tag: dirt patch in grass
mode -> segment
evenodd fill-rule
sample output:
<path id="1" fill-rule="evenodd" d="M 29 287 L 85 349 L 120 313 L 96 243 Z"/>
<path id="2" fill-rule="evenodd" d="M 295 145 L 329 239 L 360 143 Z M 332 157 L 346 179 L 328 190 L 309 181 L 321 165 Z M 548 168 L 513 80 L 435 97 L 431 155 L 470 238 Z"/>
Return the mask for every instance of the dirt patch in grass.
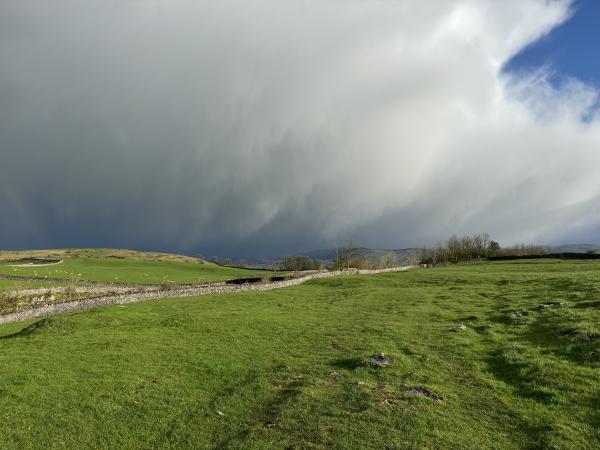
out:
<path id="1" fill-rule="evenodd" d="M 434 401 L 442 402 L 446 402 L 445 398 L 435 393 L 424 387 L 413 387 L 408 390 L 407 393 L 414 396 L 424 397 Z"/>
<path id="2" fill-rule="evenodd" d="M 392 365 L 393 364 L 393 360 L 389 357 L 384 354 L 385 353 L 380 353 L 367 358 L 366 363 L 368 366 L 375 367 L 387 367 Z"/>

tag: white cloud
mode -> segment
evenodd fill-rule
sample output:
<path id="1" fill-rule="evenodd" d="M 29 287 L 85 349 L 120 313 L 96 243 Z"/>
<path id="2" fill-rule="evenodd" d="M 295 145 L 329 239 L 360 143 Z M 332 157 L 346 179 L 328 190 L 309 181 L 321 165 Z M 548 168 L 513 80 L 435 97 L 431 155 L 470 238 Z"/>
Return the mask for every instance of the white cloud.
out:
<path id="1" fill-rule="evenodd" d="M 503 240 L 556 240 L 585 238 L 599 221 L 592 207 L 600 194 L 595 168 L 599 162 L 600 126 L 598 120 L 584 120 L 598 93 L 575 79 L 559 89 L 548 83 L 546 73 L 502 75 L 502 66 L 513 54 L 547 33 L 571 15 L 569 1 L 521 0 L 504 1 L 274 0 L 79 2 L 64 0 L 50 3 L 10 0 L 0 5 L 0 30 L 9 19 L 11 25 L 0 33 L 0 91 L 1 197 L 13 219 L 0 223 L 4 246 L 14 245 L 132 245 L 207 251 L 261 248 L 265 253 L 319 246 L 354 235 L 370 245 L 395 246 L 426 243 L 454 232 L 490 231 Z"/>

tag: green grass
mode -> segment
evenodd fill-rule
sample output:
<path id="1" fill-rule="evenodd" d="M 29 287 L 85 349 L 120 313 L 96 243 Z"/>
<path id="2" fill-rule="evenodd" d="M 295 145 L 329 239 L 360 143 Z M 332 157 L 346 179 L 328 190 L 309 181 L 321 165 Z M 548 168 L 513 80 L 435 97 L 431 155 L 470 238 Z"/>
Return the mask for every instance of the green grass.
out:
<path id="1" fill-rule="evenodd" d="M 593 262 L 526 262 L 465 265 L 374 276 L 328 278 L 293 288 L 265 292 L 151 301 L 0 327 L 0 448 L 453 448 L 556 448 L 591 449 L 600 447 L 600 341 L 591 338 L 600 331 L 600 264 Z M 363 363 L 366 357 L 382 352 L 394 358 L 393 366 L 379 369 Z M 444 403 L 410 393 L 418 386 L 445 398 Z M 537 306 L 544 301 L 566 301 L 561 308 L 542 310 Z M 451 331 L 456 323 L 468 324 L 464 332 Z M 523 318 L 512 319 L 515 311 L 522 312 Z"/>
<path id="2" fill-rule="evenodd" d="M 209 263 L 203 264 L 188 262 L 162 261 L 149 261 L 125 259 L 99 258 L 80 258 L 66 258 L 63 264 L 38 267 L 13 267 L 5 263 L 0 265 L 0 274 L 36 277 L 61 278 L 76 281 L 91 281 L 121 283 L 159 284 L 168 283 L 198 283 L 236 278 L 260 276 L 261 272 L 242 269 L 224 267 Z"/>
<path id="3" fill-rule="evenodd" d="M 15 290 L 32 288 L 47 287 L 51 287 L 59 285 L 59 283 L 39 282 L 24 280 L 4 280 L 0 279 L 0 292 Z"/>

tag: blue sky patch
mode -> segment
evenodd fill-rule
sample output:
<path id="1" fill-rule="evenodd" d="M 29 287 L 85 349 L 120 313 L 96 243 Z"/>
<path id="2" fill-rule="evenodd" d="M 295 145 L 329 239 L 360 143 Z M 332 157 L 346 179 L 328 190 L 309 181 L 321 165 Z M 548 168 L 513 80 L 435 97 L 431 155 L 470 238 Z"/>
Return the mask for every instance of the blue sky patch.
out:
<path id="1" fill-rule="evenodd" d="M 517 72 L 533 70 L 543 66 L 548 66 L 552 68 L 554 74 L 552 80 L 558 88 L 565 77 L 573 77 L 600 89 L 600 0 L 581 0 L 574 3 L 575 12 L 572 18 L 543 38 L 525 49 L 508 62 L 504 70 L 508 72 Z"/>

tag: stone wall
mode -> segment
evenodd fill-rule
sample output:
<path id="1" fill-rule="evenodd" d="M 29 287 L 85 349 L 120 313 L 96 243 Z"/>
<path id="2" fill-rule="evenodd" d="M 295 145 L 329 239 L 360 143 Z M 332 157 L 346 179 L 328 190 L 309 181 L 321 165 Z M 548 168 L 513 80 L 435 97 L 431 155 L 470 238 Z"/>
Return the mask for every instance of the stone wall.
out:
<path id="1" fill-rule="evenodd" d="M 4 324 L 54 315 L 88 310 L 111 305 L 132 303 L 146 300 L 183 297 L 239 292 L 262 291 L 295 286 L 311 280 L 331 277 L 353 275 L 364 275 L 405 271 L 419 266 L 400 267 L 374 270 L 362 270 L 354 269 L 313 273 L 307 275 L 280 281 L 260 283 L 232 285 L 222 282 L 186 287 L 178 287 L 173 289 L 165 290 L 120 294 L 47 305 L 34 309 L 29 309 L 5 315 L 0 317 L 0 324 Z"/>

